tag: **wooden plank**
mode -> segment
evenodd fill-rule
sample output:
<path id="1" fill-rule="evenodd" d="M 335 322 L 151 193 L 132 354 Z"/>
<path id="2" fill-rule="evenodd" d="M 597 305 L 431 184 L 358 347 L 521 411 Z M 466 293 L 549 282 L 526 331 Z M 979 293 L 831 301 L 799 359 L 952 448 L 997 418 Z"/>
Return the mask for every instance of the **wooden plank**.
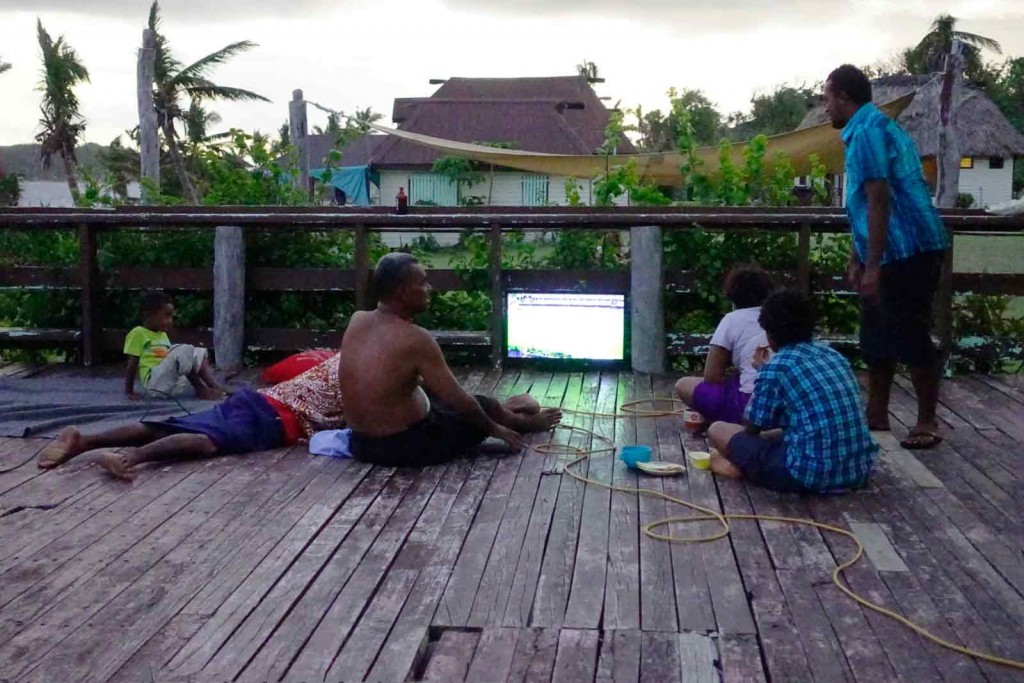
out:
<path id="1" fill-rule="evenodd" d="M 389 479 L 389 471 L 374 469 L 366 477 L 366 466 L 351 467 L 350 476 L 339 477 L 327 495 L 341 507 L 327 509 L 333 513 L 329 523 L 321 528 L 317 522 L 318 512 L 309 513 L 305 524 L 259 560 L 252 570 L 252 561 L 240 562 L 242 578 L 206 586 L 183 610 L 187 613 L 204 614 L 210 616 L 199 633 L 181 648 L 170 662 L 170 668 L 181 675 L 191 675 L 200 672 L 215 656 L 226 650 L 229 656 L 250 657 L 264 640 L 267 632 L 275 626 L 353 528 Z M 306 545 L 310 533 L 317 534 L 313 543 Z"/>
<path id="2" fill-rule="evenodd" d="M 959 563 L 947 551 L 931 525 L 921 525 L 912 515 L 908 515 L 901 496 L 895 495 L 893 485 L 884 474 L 880 478 L 880 495 L 885 508 L 872 511 L 876 520 L 883 520 L 891 532 L 896 543 L 912 568 L 913 573 L 961 642 L 970 647 L 984 651 L 994 651 L 1019 657 L 1024 647 L 1019 638 L 1006 641 L 1006 636 L 1017 627 L 985 591 L 959 568 Z M 1013 675 L 1001 667 L 979 664 L 989 680 L 1010 680 L 1006 675 Z M 952 671 L 964 670 L 963 662 L 957 662 Z"/>
<path id="3" fill-rule="evenodd" d="M 628 681 L 636 681 L 640 680 L 641 658 L 641 632 L 637 629 L 608 630 L 603 633 L 603 638 L 595 681 L 599 683 L 620 683 Z"/>
<path id="4" fill-rule="evenodd" d="M 704 634 L 688 633 L 678 633 L 679 657 L 681 669 L 681 681 L 685 683 L 692 682 L 716 683 L 718 679 L 718 672 L 716 668 L 717 652 L 714 643 L 710 637 Z"/>
<path id="5" fill-rule="evenodd" d="M 595 630 L 562 629 L 559 634 L 558 647 L 551 678 L 552 683 L 564 683 L 593 680 L 595 676 L 599 646 L 599 632 Z"/>
<path id="6" fill-rule="evenodd" d="M 356 625 L 337 658 L 327 671 L 325 679 L 342 681 L 363 680 L 376 659 L 381 645 L 388 634 L 414 587 L 419 572 L 415 570 L 396 570 L 392 568 L 386 572 L 380 587 Z M 305 673 L 297 672 L 289 675 L 305 679 Z M 325 659 L 329 658 L 329 653 L 322 653 Z"/>
<path id="7" fill-rule="evenodd" d="M 712 545 L 675 543 L 670 546 L 672 559 L 677 617 L 680 631 L 710 632 L 720 629 L 727 632 L 736 627 L 731 615 L 723 608 L 723 614 L 716 620 L 716 610 L 713 606 L 705 558 L 712 555 L 732 552 L 728 542 L 719 541 Z M 680 432 L 681 420 L 679 416 L 656 418 L 660 460 L 687 464 Z M 708 474 L 689 468 L 687 475 L 665 478 L 663 485 L 665 493 L 682 500 L 692 500 L 691 483 L 696 483 L 695 491 L 708 482 L 696 482 L 699 477 L 708 478 Z M 696 537 L 716 532 L 720 527 L 714 523 L 705 522 L 697 524 L 675 525 L 660 529 L 661 534 L 667 532 L 679 537 Z M 683 434 L 687 450 L 706 450 L 705 441 Z M 676 505 L 668 505 L 668 514 L 674 516 L 690 516 L 689 510 Z M 656 394 L 664 396 L 670 389 L 668 380 L 659 381 L 656 385 Z M 746 611 L 746 596 L 741 586 L 739 596 Z M 748 616 L 749 630 L 753 629 L 753 619 Z M 724 582 L 728 576 L 721 576 Z"/>
<path id="8" fill-rule="evenodd" d="M 750 602 L 761 643 L 767 673 L 772 680 L 811 680 L 811 672 L 795 624 L 773 566 L 770 553 L 757 523 L 733 522 L 731 526 L 730 540 L 738 550 L 736 557 Z M 740 481 L 724 479 L 717 483 L 724 511 L 733 514 L 754 514 L 747 493 L 749 486 Z"/>
<path id="9" fill-rule="evenodd" d="M 906 473 L 917 486 L 926 489 L 939 489 L 944 488 L 944 484 L 919 460 L 909 451 L 900 446 L 897 438 L 890 433 L 875 432 L 873 436 L 882 448 L 880 457 L 888 459 Z"/>
<path id="10" fill-rule="evenodd" d="M 452 569 L 495 468 L 496 458 L 478 458 L 473 461 L 469 477 L 461 488 L 439 534 L 417 541 L 409 540 L 396 559 L 395 568 L 413 568 L 421 570 L 411 594 L 383 645 L 369 677 L 377 680 L 403 680 L 413 668 L 420 646 L 425 642 L 426 632 L 450 577 Z"/>
<path id="11" fill-rule="evenodd" d="M 0 474 L 0 496 L 5 496 L 10 492 L 41 475 L 43 472 L 37 468 L 31 467 L 19 467 L 8 472 Z M 12 457 L 19 460 L 23 458 L 27 459 L 30 457 L 35 458 L 49 441 L 40 439 L 24 440 L 16 449 Z"/>
<path id="12" fill-rule="evenodd" d="M 934 664 L 934 660 L 917 656 L 922 646 L 920 638 L 890 619 L 871 611 L 861 609 L 872 631 L 876 636 L 894 672 L 899 676 L 912 680 L 940 680 L 943 676 Z M 860 562 L 845 571 L 843 577 L 851 589 L 874 602 L 899 613 L 903 612 L 897 596 L 893 595 L 888 586 L 876 570 L 867 562 Z M 859 494 L 848 494 L 844 496 L 834 496 L 826 502 L 817 498 L 808 498 L 814 520 L 842 528 L 847 528 L 845 515 L 857 516 L 856 510 L 860 502 Z M 853 543 L 835 534 L 826 534 L 824 538 L 838 563 L 853 553 Z M 830 592 L 837 589 L 827 587 Z"/>
<path id="13" fill-rule="evenodd" d="M 849 528 L 856 535 L 869 559 L 878 571 L 909 572 L 909 569 L 889 540 L 884 529 L 879 524 L 849 521 Z"/>
<path id="14" fill-rule="evenodd" d="M 563 623 L 565 627 L 583 629 L 598 629 L 602 623 L 609 548 L 609 521 L 612 493 L 604 487 L 588 485 L 584 492 L 583 509 L 569 598 Z M 594 412 L 601 414 L 613 413 L 616 404 L 617 376 L 613 373 L 602 373 Z M 589 459 L 588 477 L 598 482 L 611 484 L 615 453 L 597 453 Z M 607 448 L 614 443 L 615 420 L 610 418 L 595 418 L 591 431 L 609 440 L 592 439 L 591 448 L 596 450 Z"/>
<path id="15" fill-rule="evenodd" d="M 461 681 L 465 680 L 480 637 L 479 631 L 444 630 L 438 641 L 431 646 L 426 668 L 419 680 L 426 681 Z"/>
<path id="16" fill-rule="evenodd" d="M 223 576 L 236 559 L 238 547 L 261 547 L 263 537 L 271 533 L 279 538 L 291 529 L 296 518 L 327 490 L 337 473 L 327 468 L 317 468 L 317 475 L 305 485 L 291 479 L 302 480 L 301 475 L 285 481 L 285 487 L 280 486 L 282 479 L 269 469 L 242 494 L 229 502 L 184 543 L 174 549 L 139 580 L 112 601 L 83 628 L 76 632 L 65 644 L 74 643 L 71 648 L 96 653 L 89 676 L 100 681 L 111 675 L 154 635 L 160 632 L 211 579 Z M 117 634 L 121 651 L 102 655 L 103 647 L 95 642 L 112 634 Z M 77 656 L 70 665 L 83 669 L 83 657 Z"/>
<path id="17" fill-rule="evenodd" d="M 506 679 L 507 683 L 528 683 L 534 681 L 544 681 L 551 680 L 559 644 L 559 631 L 555 629 L 527 629 L 520 632 L 508 677 Z"/>
<path id="18" fill-rule="evenodd" d="M 756 637 L 751 635 L 723 634 L 718 638 L 718 646 L 720 653 L 722 683 L 766 683 L 766 678 Z"/>
<path id="19" fill-rule="evenodd" d="M 845 659 L 842 642 L 837 639 L 826 614 L 819 602 L 815 589 L 815 583 L 823 580 L 819 573 L 798 569 L 779 569 L 776 573 L 803 647 L 814 680 L 829 681 L 854 681 Z"/>
<path id="20" fill-rule="evenodd" d="M 522 454 L 507 457 L 520 458 L 521 462 L 480 580 L 466 624 L 470 626 L 497 626 L 502 624 L 508 607 L 517 569 L 543 477 L 545 459 L 529 450 Z M 510 391 L 513 395 L 523 392 L 530 381 L 528 374 L 524 373 Z M 541 517 L 540 522 L 543 527 L 550 523 L 550 512 L 546 518 Z M 529 436 L 527 442 L 536 444 L 536 437 Z M 548 489 L 549 502 L 553 503 L 549 484 Z"/>
<path id="21" fill-rule="evenodd" d="M 296 643 L 300 649 L 290 666 L 279 658 L 277 666 L 270 669 L 270 676 L 287 671 L 290 676 L 298 675 L 311 679 L 322 679 L 346 641 L 352 629 L 381 585 L 382 580 L 448 466 L 439 466 L 422 469 L 403 497 L 399 508 L 395 510 L 344 586 L 308 637 Z M 323 613 L 324 604 L 299 603 L 297 608 Z M 242 679 L 260 679 L 266 672 L 249 669 Z M 274 639 L 291 640 L 292 635 L 282 639 L 283 629 L 276 634 Z"/>
<path id="22" fill-rule="evenodd" d="M 676 632 L 678 625 L 675 592 L 673 577 L 671 549 L 667 543 L 649 538 L 645 534 L 640 536 L 640 586 L 641 626 L 644 631 Z M 639 513 L 641 526 L 670 516 L 670 511 L 663 500 L 642 494 L 639 498 Z M 636 423 L 636 443 L 658 449 L 657 425 L 653 418 L 637 418 Z M 652 376 L 636 374 L 636 400 L 653 399 Z M 657 491 L 664 491 L 662 478 L 649 477 L 640 481 L 641 487 Z"/>
<path id="23" fill-rule="evenodd" d="M 181 524 L 201 522 L 191 512 L 201 501 L 208 506 L 210 501 L 202 495 L 213 487 L 217 487 L 231 471 L 221 462 L 199 468 L 161 495 L 155 494 L 150 487 L 140 487 L 138 496 L 145 505 L 132 518 L 122 517 L 115 518 L 115 528 L 130 519 L 132 523 L 115 535 L 101 527 L 99 539 L 93 539 L 90 528 L 82 529 L 83 536 L 71 536 L 63 543 L 54 544 L 47 554 L 57 563 L 57 569 L 39 578 L 40 569 L 30 565 L 24 575 L 11 574 L 9 582 L 4 585 L 4 611 L 7 619 L 0 624 L 0 638 L 6 640 L 13 637 L 43 611 L 50 611 L 49 620 L 59 619 L 62 613 L 59 608 L 66 602 L 73 604 L 84 597 L 84 586 L 98 580 L 101 586 L 109 578 L 100 572 L 113 561 L 135 562 L 128 567 L 140 573 L 148 569 L 143 561 L 160 550 L 162 546 L 151 537 L 162 531 L 165 536 L 177 527 L 165 523 L 182 510 L 186 511 Z M 84 619 L 91 615 L 79 616 L 73 608 L 68 610 L 69 625 L 80 623 L 75 619 Z M 107 481 L 108 486 L 124 489 L 123 484 Z M 123 589 L 124 583 L 111 586 L 112 591 Z M 100 600 L 105 593 L 98 592 L 92 599 Z M 173 541 L 184 536 L 169 535 Z M 96 608 L 102 607 L 104 600 Z"/>
<path id="24" fill-rule="evenodd" d="M 174 653 L 192 637 L 202 625 L 204 617 L 187 614 L 179 614 L 173 618 L 108 679 L 108 683 L 135 683 L 152 680 L 165 680 L 165 676 L 157 677 L 163 670 L 164 665 L 173 657 Z"/>
<path id="25" fill-rule="evenodd" d="M 575 559 L 575 551 L 582 510 L 585 485 L 570 477 L 561 476 L 557 498 L 537 585 L 530 625 L 541 627 L 558 627 L 562 624 L 569 595 Z M 593 404 L 597 386 L 592 375 L 586 376 L 574 374 L 569 378 L 562 406 L 567 409 L 585 409 Z M 555 432 L 554 443 L 580 445 L 587 441 L 564 429 Z M 566 456 L 548 458 L 548 468 L 557 471 L 573 458 Z M 562 424 L 585 426 L 590 424 L 581 417 L 567 412 Z M 579 471 L 586 472 L 586 461 L 578 467 Z"/>
<path id="26" fill-rule="evenodd" d="M 610 631 L 623 630 L 635 630 L 640 628 L 640 536 L 639 503 L 637 494 L 615 492 L 611 498 L 611 513 L 609 525 L 608 558 L 608 567 L 605 585 L 603 628 Z M 611 460 L 613 485 L 634 489 L 638 487 L 638 478 L 636 472 L 623 463 L 616 452 L 608 455 Z M 636 443 L 636 420 L 626 418 L 617 421 L 615 427 L 615 446 L 619 447 Z M 616 404 L 616 411 L 620 413 L 622 404 L 633 400 L 635 395 L 635 383 L 632 373 L 619 373 Z M 610 646 L 606 640 L 605 647 Z"/>
<path id="27" fill-rule="evenodd" d="M 374 502 L 336 550 L 298 599 L 290 605 L 290 612 L 269 629 L 255 634 L 256 638 L 246 644 L 246 649 L 258 648 L 256 655 L 248 663 L 236 656 L 235 647 L 229 644 L 222 649 L 207 668 L 219 675 L 234 675 L 240 680 L 263 680 L 269 677 L 279 677 L 288 671 L 317 633 L 317 642 L 325 638 L 322 628 L 329 615 L 332 622 L 339 617 L 335 608 L 342 593 L 346 602 L 356 593 L 368 600 L 364 587 L 369 564 L 376 566 L 380 552 L 392 548 L 397 530 L 404 538 L 403 528 L 411 516 L 418 514 L 418 496 L 423 493 L 422 484 L 418 484 L 419 472 L 398 470 L 387 482 Z M 339 649 L 339 645 L 318 648 L 315 661 L 303 660 L 302 665 L 320 669 L 320 679 Z M 410 511 L 396 515 L 409 493 L 417 497 L 410 502 Z M 306 675 L 304 668 L 289 672 L 296 675 Z M 375 552 L 374 547 L 380 538 L 385 539 Z M 357 617 L 362 610 L 358 608 L 351 617 Z M 264 643 L 256 640 L 261 634 L 265 637 Z M 381 579 L 379 569 L 373 580 Z M 350 584 L 358 575 L 358 582 Z M 347 627 L 341 636 L 349 633 Z"/>
<path id="28" fill-rule="evenodd" d="M 510 672 L 518 641 L 520 630 L 511 628 L 487 628 L 482 631 L 466 680 L 471 681 L 504 681 Z"/>
<path id="29" fill-rule="evenodd" d="M 162 599 L 175 574 L 183 582 L 175 587 L 187 590 L 189 585 L 181 570 L 188 565 L 190 573 L 209 569 L 217 554 L 209 553 L 197 562 L 194 557 L 197 549 L 212 541 L 223 528 L 247 509 L 261 504 L 267 492 L 252 483 L 270 463 L 247 459 L 240 462 L 236 459 L 231 469 L 197 496 L 175 516 L 175 524 L 161 526 L 137 543 L 122 558 L 109 557 L 107 561 L 116 560 L 116 571 L 101 572 L 68 595 L 31 626 L 23 629 L 4 646 L 5 653 L 0 656 L 22 665 L 9 669 L 19 675 L 32 671 L 33 677 L 54 680 L 69 680 L 71 671 L 91 672 L 93 678 L 103 680 L 125 663 L 173 614 L 169 614 L 152 632 L 146 633 L 139 619 L 140 610 L 156 598 Z M 118 634 L 116 650 L 97 644 L 94 639 L 102 639 L 109 646 L 113 623 L 128 631 Z M 53 638 L 54 628 L 67 637 L 63 642 Z M 106 623 L 106 628 L 98 629 L 96 623 Z"/>
<path id="30" fill-rule="evenodd" d="M 646 631 L 641 634 L 641 654 L 640 681 L 646 683 L 682 683 L 682 677 L 683 669 L 679 655 L 680 634 Z M 687 681 L 704 680 L 706 676 L 706 672 L 698 679 L 686 679 Z"/>
<path id="31" fill-rule="evenodd" d="M 515 570 L 502 622 L 504 626 L 521 628 L 529 625 L 547 541 L 550 531 L 561 478 L 551 473 L 552 458 L 533 452 L 525 456 L 541 461 L 540 481 Z M 547 396 L 549 392 L 564 393 L 568 376 L 562 375 L 540 386 L 535 385 L 530 392 L 543 406 L 550 405 Z M 531 443 L 535 448 L 538 443 L 551 443 L 553 436 L 553 431 L 534 438 Z M 551 384 L 557 385 L 552 389 Z"/>

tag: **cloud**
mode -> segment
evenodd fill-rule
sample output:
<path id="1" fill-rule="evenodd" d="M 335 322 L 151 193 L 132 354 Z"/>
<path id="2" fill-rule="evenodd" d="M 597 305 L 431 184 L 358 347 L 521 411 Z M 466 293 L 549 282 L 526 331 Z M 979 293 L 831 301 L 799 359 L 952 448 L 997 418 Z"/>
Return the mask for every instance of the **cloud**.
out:
<path id="1" fill-rule="evenodd" d="M 324 3 L 318 0 L 290 0 L 286 3 L 279 0 L 164 0 L 160 2 L 161 14 L 166 17 L 188 17 L 192 19 L 230 19 L 234 20 L 264 17 L 285 17 L 310 16 L 323 9 Z M 0 0 L 0 13 L 11 11 L 29 11 L 40 14 L 54 12 L 112 17 L 147 17 L 152 0 L 48 0 L 37 0 L 29 7 L 24 0 Z"/>
<path id="2" fill-rule="evenodd" d="M 666 21 L 674 22 L 671 27 L 681 31 L 714 29 L 719 31 L 742 30 L 755 26 L 804 24 L 808 25 L 821 21 L 821 0 L 780 0 L 769 5 L 761 0 L 634 0 L 626 4 L 618 0 L 499 0 L 442 0 L 444 4 L 453 9 L 466 12 L 511 14 L 521 16 L 566 18 L 585 16 L 623 19 L 637 23 L 660 24 Z M 829 5 L 829 19 L 853 10 L 853 0 L 839 0 Z M 614 40 L 622 36 L 608 36 Z"/>

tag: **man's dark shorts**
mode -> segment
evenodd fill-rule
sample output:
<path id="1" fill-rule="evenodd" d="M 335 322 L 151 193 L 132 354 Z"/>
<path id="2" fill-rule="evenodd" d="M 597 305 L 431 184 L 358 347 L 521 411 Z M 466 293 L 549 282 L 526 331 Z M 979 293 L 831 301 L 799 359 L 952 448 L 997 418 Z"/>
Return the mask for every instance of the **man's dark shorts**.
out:
<path id="1" fill-rule="evenodd" d="M 765 488 L 786 492 L 807 492 L 807 488 L 791 474 L 786 465 L 786 446 L 782 440 L 772 440 L 741 432 L 731 438 L 728 444 L 728 460 L 740 470 L 744 479 Z"/>
<path id="2" fill-rule="evenodd" d="M 430 410 L 424 420 L 397 434 L 385 437 L 373 437 L 352 432 L 350 446 L 354 457 L 361 461 L 388 467 L 422 467 L 446 463 L 464 456 L 488 437 L 487 432 L 446 405 L 434 396 L 430 395 Z M 499 403 L 490 396 L 474 396 L 485 412 L 493 415 Z"/>
<path id="3" fill-rule="evenodd" d="M 879 304 L 868 304 L 862 300 L 861 312 L 860 345 L 863 358 L 869 365 L 899 362 L 912 367 L 929 367 L 936 361 L 937 351 L 930 335 L 935 294 L 937 289 L 945 252 L 941 250 L 924 252 L 882 266 Z"/>
<path id="4" fill-rule="evenodd" d="M 277 412 L 261 394 L 250 390 L 239 390 L 210 410 L 195 413 L 182 417 L 173 417 L 163 421 L 142 421 L 147 425 L 169 434 L 180 433 L 203 434 L 213 442 L 219 454 L 242 454 L 273 449 L 284 445 L 284 434 L 281 420 Z"/>

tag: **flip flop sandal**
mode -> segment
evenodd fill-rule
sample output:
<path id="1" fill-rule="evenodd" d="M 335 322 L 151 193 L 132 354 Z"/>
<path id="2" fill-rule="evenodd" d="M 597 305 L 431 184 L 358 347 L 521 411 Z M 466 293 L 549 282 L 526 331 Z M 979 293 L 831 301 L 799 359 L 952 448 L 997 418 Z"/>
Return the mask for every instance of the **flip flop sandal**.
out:
<path id="1" fill-rule="evenodd" d="M 936 433 L 931 431 L 921 430 L 913 430 L 908 433 L 908 437 L 900 441 L 900 446 L 908 450 L 925 450 L 933 448 L 942 443 L 943 438 Z M 922 438 L 927 439 L 922 442 Z"/>

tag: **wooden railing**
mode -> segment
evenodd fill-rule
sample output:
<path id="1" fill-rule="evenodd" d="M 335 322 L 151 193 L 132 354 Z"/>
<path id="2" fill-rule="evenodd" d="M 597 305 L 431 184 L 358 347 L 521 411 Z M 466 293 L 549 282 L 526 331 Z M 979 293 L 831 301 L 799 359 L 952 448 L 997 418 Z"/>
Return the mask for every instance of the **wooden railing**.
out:
<path id="1" fill-rule="evenodd" d="M 709 207 L 648 210 L 635 208 L 527 208 L 475 207 L 471 209 L 419 208 L 399 217 L 386 208 L 357 210 L 214 207 L 98 210 L 0 209 L 0 230 L 48 231 L 76 230 L 80 253 L 76 267 L 23 266 L 5 267 L 0 274 L 0 287 L 80 290 L 82 327 L 76 330 L 0 329 L 0 346 L 78 347 L 83 364 L 96 363 L 104 351 L 120 348 L 125 330 L 105 328 L 100 304 L 105 290 L 213 291 L 217 332 L 207 329 L 176 330 L 177 339 L 216 347 L 217 357 L 240 361 L 243 346 L 287 350 L 338 344 L 342 330 L 246 329 L 239 327 L 244 319 L 244 298 L 236 291 L 280 292 L 353 291 L 357 308 L 369 306 L 370 232 L 375 231 L 432 232 L 459 231 L 470 228 L 486 232 L 489 243 L 488 290 L 493 304 L 488 333 L 435 332 L 443 344 L 487 349 L 495 364 L 500 360 L 504 291 L 511 286 L 610 292 L 686 290 L 695 286 L 694 273 L 662 271 L 660 238 L 665 230 L 760 231 L 797 234 L 796 271 L 777 274 L 806 291 L 845 291 L 847 286 L 839 274 L 814 272 L 810 254 L 814 233 L 847 233 L 848 221 L 840 210 L 808 208 L 762 209 Z M 550 231 L 584 229 L 632 229 L 634 248 L 629 271 L 502 270 L 502 233 L 509 230 Z M 119 268 L 101 273 L 97 257 L 98 234 L 108 231 L 135 230 L 150 231 L 205 230 L 218 229 L 215 268 Z M 245 267 L 242 232 L 251 231 L 351 231 L 355 239 L 352 269 Z M 1024 295 L 1024 275 L 957 273 L 945 279 L 938 311 L 937 330 L 946 349 L 952 344 L 951 303 L 953 292 Z M 633 363 L 645 371 L 664 366 L 665 331 L 660 296 L 633 297 Z M 975 211 L 943 211 L 943 221 L 954 234 L 1024 234 L 1024 216 L 998 217 Z M 461 290 L 470 286 L 454 270 L 431 270 L 429 279 L 437 291 Z M 707 336 L 689 335 L 669 343 L 675 352 L 699 351 Z"/>

